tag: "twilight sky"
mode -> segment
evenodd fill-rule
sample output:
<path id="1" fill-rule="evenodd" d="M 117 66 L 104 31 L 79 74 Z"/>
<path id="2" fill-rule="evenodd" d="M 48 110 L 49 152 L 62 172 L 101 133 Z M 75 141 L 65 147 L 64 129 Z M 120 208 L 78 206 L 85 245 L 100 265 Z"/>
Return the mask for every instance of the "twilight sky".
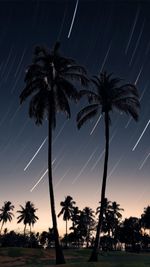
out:
<path id="1" fill-rule="evenodd" d="M 89 75 L 97 75 L 101 70 L 106 70 L 123 79 L 123 82 L 135 83 L 138 88 L 141 101 L 141 109 L 139 123 L 134 122 L 126 115 L 115 112 L 111 114 L 112 122 L 110 133 L 110 151 L 107 189 L 106 194 L 109 200 L 116 201 L 125 209 L 123 217 L 139 216 L 150 202 L 149 194 L 150 190 L 150 146 L 149 142 L 150 130 L 150 7 L 150 1 L 127 1 L 71 0 L 35 1 L 29 2 L 21 1 L 0 1 L 0 125 L 0 206 L 6 201 L 10 200 L 15 206 L 15 216 L 20 204 L 24 205 L 26 201 L 31 200 L 38 209 L 39 222 L 34 227 L 36 231 L 47 230 L 51 223 L 47 175 L 47 173 L 31 193 L 31 189 L 47 169 L 47 124 L 46 120 L 41 127 L 36 126 L 32 120 L 28 118 L 28 102 L 19 107 L 19 95 L 24 87 L 24 81 L 25 69 L 31 62 L 34 46 L 40 43 L 51 48 L 57 39 L 61 41 L 61 51 L 63 55 L 74 58 L 80 64 L 87 68 Z M 103 118 L 100 119 L 96 127 L 94 127 L 99 117 L 86 124 L 78 132 L 75 121 L 76 115 L 83 105 L 70 103 L 72 112 L 72 119 L 66 121 L 65 116 L 61 114 L 57 116 L 57 126 L 53 136 L 53 173 L 57 215 L 60 209 L 60 203 L 68 194 L 72 196 L 79 208 L 89 206 L 95 210 L 100 199 L 100 193 L 103 169 L 104 129 Z M 22 230 L 24 225 L 17 225 L 14 217 L 13 223 L 5 225 L 10 229 Z M 24 169 L 42 144 L 46 140 L 40 151 L 25 171 Z M 64 223 L 58 219 L 60 233 L 63 232 Z M 71 23 L 74 14 L 74 24 Z"/>

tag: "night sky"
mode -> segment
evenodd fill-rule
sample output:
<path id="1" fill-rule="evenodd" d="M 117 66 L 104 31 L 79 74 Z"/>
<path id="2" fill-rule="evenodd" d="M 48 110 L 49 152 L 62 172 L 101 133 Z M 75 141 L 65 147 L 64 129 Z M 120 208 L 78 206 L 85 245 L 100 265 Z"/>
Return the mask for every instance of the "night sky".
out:
<path id="1" fill-rule="evenodd" d="M 45 120 L 42 126 L 36 126 L 33 120 L 29 119 L 28 112 L 28 101 L 20 106 L 19 101 L 19 96 L 24 87 L 25 70 L 32 60 L 32 55 L 35 45 L 42 44 L 51 48 L 58 39 L 61 43 L 61 54 L 76 59 L 78 64 L 85 66 L 90 76 L 96 75 L 105 70 L 123 79 L 123 83 L 129 82 L 135 84 L 139 91 L 141 107 L 139 122 L 135 122 L 126 115 L 114 111 L 111 115 L 112 123 L 110 129 L 110 152 L 106 195 L 109 200 L 116 201 L 125 209 L 122 217 L 140 216 L 144 209 L 150 202 L 149 194 L 150 190 L 150 146 L 149 142 L 150 130 L 150 17 L 150 1 L 98 1 L 77 0 L 33 1 L 21 1 L 0 1 L 0 130 L 0 206 L 6 201 L 10 200 L 15 206 L 15 217 L 11 224 L 7 224 L 8 229 L 17 229 L 22 231 L 23 224 L 16 225 L 16 212 L 19 208 L 19 204 L 24 205 L 29 200 L 33 202 L 38 209 L 39 222 L 34 225 L 35 231 L 47 230 L 51 224 L 47 173 L 34 189 L 30 191 L 39 179 L 47 169 L 47 121 Z M 78 131 L 76 125 L 76 115 L 86 102 L 76 104 L 71 103 L 72 119 L 67 121 L 63 114 L 58 114 L 56 130 L 53 134 L 53 173 L 57 215 L 60 209 L 60 203 L 67 195 L 71 195 L 81 209 L 88 205 L 95 210 L 99 203 L 103 169 L 104 149 L 104 128 L 103 117 L 97 122 L 99 116 L 86 124 Z M 62 233 L 64 225 L 62 219 L 58 219 L 60 233 Z M 41 145 L 40 151 L 29 166 L 24 170 Z M 71 26 L 73 16 L 74 14 L 74 22 Z"/>

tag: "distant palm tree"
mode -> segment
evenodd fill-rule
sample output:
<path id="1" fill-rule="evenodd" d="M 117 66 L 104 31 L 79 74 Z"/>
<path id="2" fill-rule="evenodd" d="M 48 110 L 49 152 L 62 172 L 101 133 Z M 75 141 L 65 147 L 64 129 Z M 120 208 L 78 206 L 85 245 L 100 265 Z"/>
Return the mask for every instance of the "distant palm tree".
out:
<path id="1" fill-rule="evenodd" d="M 0 222 L 2 222 L 0 231 L 0 235 L 1 235 L 2 229 L 4 225 L 5 222 L 6 224 L 8 220 L 9 221 L 11 222 L 13 216 L 14 216 L 12 212 L 10 211 L 13 211 L 14 207 L 14 205 L 12 205 L 10 201 L 5 201 L 4 204 L 0 210 Z"/>
<path id="2" fill-rule="evenodd" d="M 126 218 L 123 222 L 120 228 L 120 241 L 123 243 L 125 243 L 125 246 L 129 244 L 132 245 L 132 249 L 135 250 L 135 247 L 136 243 L 139 243 L 141 239 L 141 227 L 139 218 L 133 217 L 129 217 L 128 219 Z"/>
<path id="3" fill-rule="evenodd" d="M 121 219 L 122 217 L 122 213 L 121 215 L 120 211 L 124 211 L 124 209 L 122 208 L 120 208 L 120 204 L 119 204 L 115 201 L 113 201 L 111 207 L 114 218 L 116 218 Z"/>
<path id="4" fill-rule="evenodd" d="M 53 226 L 55 237 L 56 264 L 61 264 L 65 263 L 64 257 L 61 246 L 60 246 L 55 207 L 53 184 L 52 175 L 52 130 L 55 129 L 56 123 L 56 115 L 58 112 L 62 112 L 66 114 L 69 119 L 71 115 L 69 104 L 67 101 L 71 99 L 77 101 L 78 99 L 78 93 L 75 86 L 71 82 L 72 80 L 77 81 L 83 85 L 87 85 L 88 81 L 85 70 L 83 67 L 76 65 L 75 61 L 71 59 L 64 57 L 60 55 L 59 50 L 60 44 L 56 43 L 53 50 L 51 51 L 43 47 L 38 46 L 35 48 L 33 62 L 29 67 L 26 74 L 25 79 L 26 85 L 20 96 L 20 101 L 21 103 L 27 99 L 27 98 L 32 96 L 29 106 L 29 116 L 35 119 L 35 123 L 39 125 L 43 122 L 44 118 L 46 118 L 48 122 L 48 170 L 49 188 L 51 209 Z"/>
<path id="5" fill-rule="evenodd" d="M 77 207 L 73 207 L 71 217 L 72 223 L 72 227 L 69 229 L 75 230 L 75 227 L 78 222 L 80 214 L 80 211 L 78 207 L 76 206 Z"/>
<path id="6" fill-rule="evenodd" d="M 29 201 L 27 201 L 25 205 L 25 207 L 24 207 L 21 205 L 20 204 L 21 210 L 16 211 L 21 214 L 16 218 L 18 219 L 17 223 L 19 223 L 23 221 L 24 225 L 24 235 L 25 235 L 27 224 L 29 224 L 30 230 L 30 237 L 31 235 L 31 226 L 33 226 L 39 218 L 35 215 L 36 210 L 33 203 Z"/>
<path id="7" fill-rule="evenodd" d="M 150 206 L 146 206 L 148 207 L 144 208 L 144 212 L 141 216 L 141 226 L 145 229 L 143 230 L 148 229 L 149 229 L 149 236 L 150 234 Z"/>
<path id="8" fill-rule="evenodd" d="M 139 106 L 140 106 L 138 93 L 137 89 L 134 85 L 130 84 L 125 84 L 121 86 L 119 84 L 121 79 L 116 78 L 112 78 L 112 75 L 105 72 L 101 73 L 99 77 L 95 76 L 92 81 L 96 88 L 96 92 L 88 90 L 82 90 L 80 93 L 81 97 L 83 96 L 87 96 L 90 105 L 87 106 L 80 111 L 77 116 L 77 125 L 79 129 L 86 121 L 91 120 L 91 118 L 99 113 L 103 114 L 105 125 L 105 151 L 104 168 L 102 185 L 101 196 L 101 207 L 97 229 L 95 244 L 89 261 L 98 261 L 98 249 L 99 245 L 101 228 L 102 224 L 103 216 L 104 203 L 106 187 L 107 173 L 108 164 L 109 148 L 109 133 L 110 117 L 110 113 L 113 109 L 117 109 L 122 112 L 124 112 L 132 116 L 134 120 L 138 121 L 138 116 Z"/>
<path id="9" fill-rule="evenodd" d="M 73 209 L 73 205 L 76 203 L 71 196 L 68 196 L 64 198 L 66 199 L 59 204 L 63 207 L 62 208 L 60 212 L 59 212 L 58 216 L 59 218 L 62 214 L 63 216 L 63 220 L 66 221 L 66 246 L 67 248 L 67 236 L 68 232 L 67 229 L 68 231 L 67 224 L 69 219 L 71 219 L 71 217 Z"/>
<path id="10" fill-rule="evenodd" d="M 94 229 L 95 231 L 95 224 L 94 215 L 94 211 L 89 207 L 85 207 L 83 210 L 85 222 L 86 232 L 86 245 L 87 249 L 89 247 L 89 243 L 91 235 L 91 233 Z"/>
<path id="11" fill-rule="evenodd" d="M 104 199 L 103 208 L 103 212 L 104 216 L 109 210 L 110 212 L 111 207 L 112 208 L 111 204 L 111 200 L 110 202 L 107 198 Z M 100 205 L 98 208 L 97 206 L 96 213 L 97 214 L 99 214 L 101 209 L 101 202 L 100 203 L 99 201 Z"/>
<path id="12" fill-rule="evenodd" d="M 105 232 L 104 233 L 108 232 L 108 236 L 110 237 L 110 234 L 112 226 L 112 208 L 111 201 L 110 201 L 106 198 L 104 199 L 103 210 L 103 217 L 101 229 L 101 232 Z M 100 201 L 100 205 L 98 208 L 97 206 L 96 214 L 100 214 L 101 206 L 101 202 Z"/>

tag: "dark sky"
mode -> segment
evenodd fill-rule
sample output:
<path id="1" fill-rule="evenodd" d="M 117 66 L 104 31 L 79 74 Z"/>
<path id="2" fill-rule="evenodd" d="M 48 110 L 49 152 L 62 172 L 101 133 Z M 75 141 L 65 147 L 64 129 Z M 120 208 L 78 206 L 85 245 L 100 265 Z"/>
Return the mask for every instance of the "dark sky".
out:
<path id="1" fill-rule="evenodd" d="M 47 122 L 45 121 L 42 126 L 37 127 L 32 120 L 28 118 L 28 102 L 19 107 L 19 95 L 24 87 L 24 78 L 26 67 L 31 63 L 33 50 L 36 44 L 42 44 L 52 48 L 56 40 L 61 40 L 61 53 L 66 56 L 74 58 L 79 64 L 86 67 L 90 76 L 99 74 L 100 71 L 105 70 L 123 79 L 123 83 L 129 82 L 137 85 L 141 99 L 141 107 L 139 123 L 135 122 L 125 115 L 114 111 L 111 115 L 112 121 L 110 132 L 110 152 L 107 189 L 107 198 L 113 201 L 117 201 L 125 210 L 124 217 L 132 216 L 140 216 L 144 209 L 149 203 L 150 182 L 149 178 L 150 168 L 150 146 L 149 142 L 150 130 L 150 11 L 150 1 L 101 1 L 71 0 L 65 1 L 61 0 L 51 1 L 18 1 L 0 1 L 0 124 L 0 204 L 9 199 L 15 206 L 15 211 L 28 200 L 33 201 L 38 210 L 39 221 L 35 229 L 47 229 L 51 223 L 50 216 L 47 173 L 31 193 L 30 190 L 47 169 Z M 103 117 L 94 129 L 93 128 L 99 117 L 84 125 L 82 129 L 78 132 L 75 121 L 76 115 L 83 105 L 78 103 L 77 105 L 70 103 L 72 112 L 72 119 L 65 122 L 65 115 L 57 115 L 57 127 L 53 135 L 53 156 L 54 162 L 53 166 L 54 186 L 56 193 L 56 206 L 57 214 L 60 208 L 59 204 L 68 194 L 72 196 L 80 209 L 89 206 L 95 210 L 99 201 L 103 167 L 104 131 Z M 25 172 L 25 168 L 45 139 L 45 143 Z M 76 13 L 70 37 L 68 36 L 75 8 L 76 6 Z M 14 218 L 14 224 L 7 226 L 13 228 L 18 227 Z M 59 218 L 61 231 L 61 220 Z"/>

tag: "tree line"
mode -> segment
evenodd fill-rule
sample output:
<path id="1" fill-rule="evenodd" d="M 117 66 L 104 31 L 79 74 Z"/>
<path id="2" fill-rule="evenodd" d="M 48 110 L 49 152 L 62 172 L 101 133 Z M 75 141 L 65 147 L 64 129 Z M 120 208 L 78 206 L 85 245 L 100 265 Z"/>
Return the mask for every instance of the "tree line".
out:
<path id="1" fill-rule="evenodd" d="M 103 219 L 100 242 L 100 247 L 103 251 L 112 250 L 122 250 L 124 244 L 126 250 L 139 252 L 141 249 L 148 250 L 150 245 L 150 206 L 147 206 L 142 213 L 140 218 L 134 217 L 130 217 L 122 220 L 122 211 L 124 211 L 116 201 L 111 202 L 105 197 Z M 55 236 L 53 227 L 48 230 L 41 233 L 35 233 L 31 231 L 31 227 L 36 223 L 39 218 L 35 214 L 37 210 L 32 202 L 27 201 L 24 208 L 21 204 L 20 207 L 21 209 L 16 212 L 20 214 L 17 218 L 18 219 L 17 223 L 23 223 L 24 227 L 23 234 L 17 233 L 13 231 L 8 232 L 7 228 L 4 229 L 2 234 L 3 225 L 9 221 L 11 222 L 14 216 L 13 212 L 14 206 L 10 201 L 6 201 L 0 210 L 0 223 L 1 221 L 0 238 L 1 246 L 10 246 L 37 247 L 49 247 L 47 248 L 55 247 Z M 66 223 L 64 236 L 60 238 L 60 243 L 63 248 L 79 248 L 83 247 L 90 248 L 94 247 L 96 227 L 98 218 L 97 216 L 100 212 L 101 204 L 97 207 L 96 212 L 89 207 L 85 207 L 81 211 L 71 196 L 67 196 L 64 201 L 60 202 L 61 209 L 57 216 L 63 216 L 63 219 Z M 71 226 L 68 233 L 68 222 L 71 221 Z M 29 226 L 29 231 L 26 233 L 27 225 Z"/>
<path id="2" fill-rule="evenodd" d="M 96 228 L 96 235 L 92 252 L 89 261 L 98 261 L 98 253 L 100 241 L 100 236 L 102 229 L 104 209 L 105 207 L 105 197 L 109 152 L 109 140 L 110 132 L 111 112 L 114 110 L 118 110 L 129 115 L 136 121 L 138 121 L 140 105 L 138 91 L 135 85 L 128 83 L 123 85 L 120 78 L 114 76 L 106 72 L 103 72 L 96 76 L 90 77 L 85 68 L 77 64 L 75 60 L 61 55 L 60 50 L 60 43 L 58 41 L 51 50 L 43 46 L 36 46 L 33 53 L 32 63 L 27 68 L 24 80 L 25 84 L 25 87 L 20 95 L 20 102 L 21 104 L 29 98 L 29 117 L 34 119 L 34 120 L 37 125 L 41 125 L 46 120 L 48 124 L 48 171 L 49 191 L 52 221 L 55 240 L 56 264 L 64 264 L 65 261 L 61 245 L 60 244 L 57 223 L 57 218 L 55 208 L 55 198 L 53 185 L 52 164 L 52 146 L 53 130 L 55 130 L 56 124 L 56 116 L 58 112 L 63 112 L 69 119 L 71 116 L 70 105 L 69 101 L 73 100 L 76 104 L 81 98 L 85 98 L 88 104 L 78 112 L 76 120 L 78 129 L 80 129 L 83 124 L 98 114 L 102 114 L 104 120 L 105 130 L 105 151 L 103 177 L 102 182 L 101 197 L 100 201 L 101 205 Z M 82 89 L 79 92 L 78 88 Z"/>

